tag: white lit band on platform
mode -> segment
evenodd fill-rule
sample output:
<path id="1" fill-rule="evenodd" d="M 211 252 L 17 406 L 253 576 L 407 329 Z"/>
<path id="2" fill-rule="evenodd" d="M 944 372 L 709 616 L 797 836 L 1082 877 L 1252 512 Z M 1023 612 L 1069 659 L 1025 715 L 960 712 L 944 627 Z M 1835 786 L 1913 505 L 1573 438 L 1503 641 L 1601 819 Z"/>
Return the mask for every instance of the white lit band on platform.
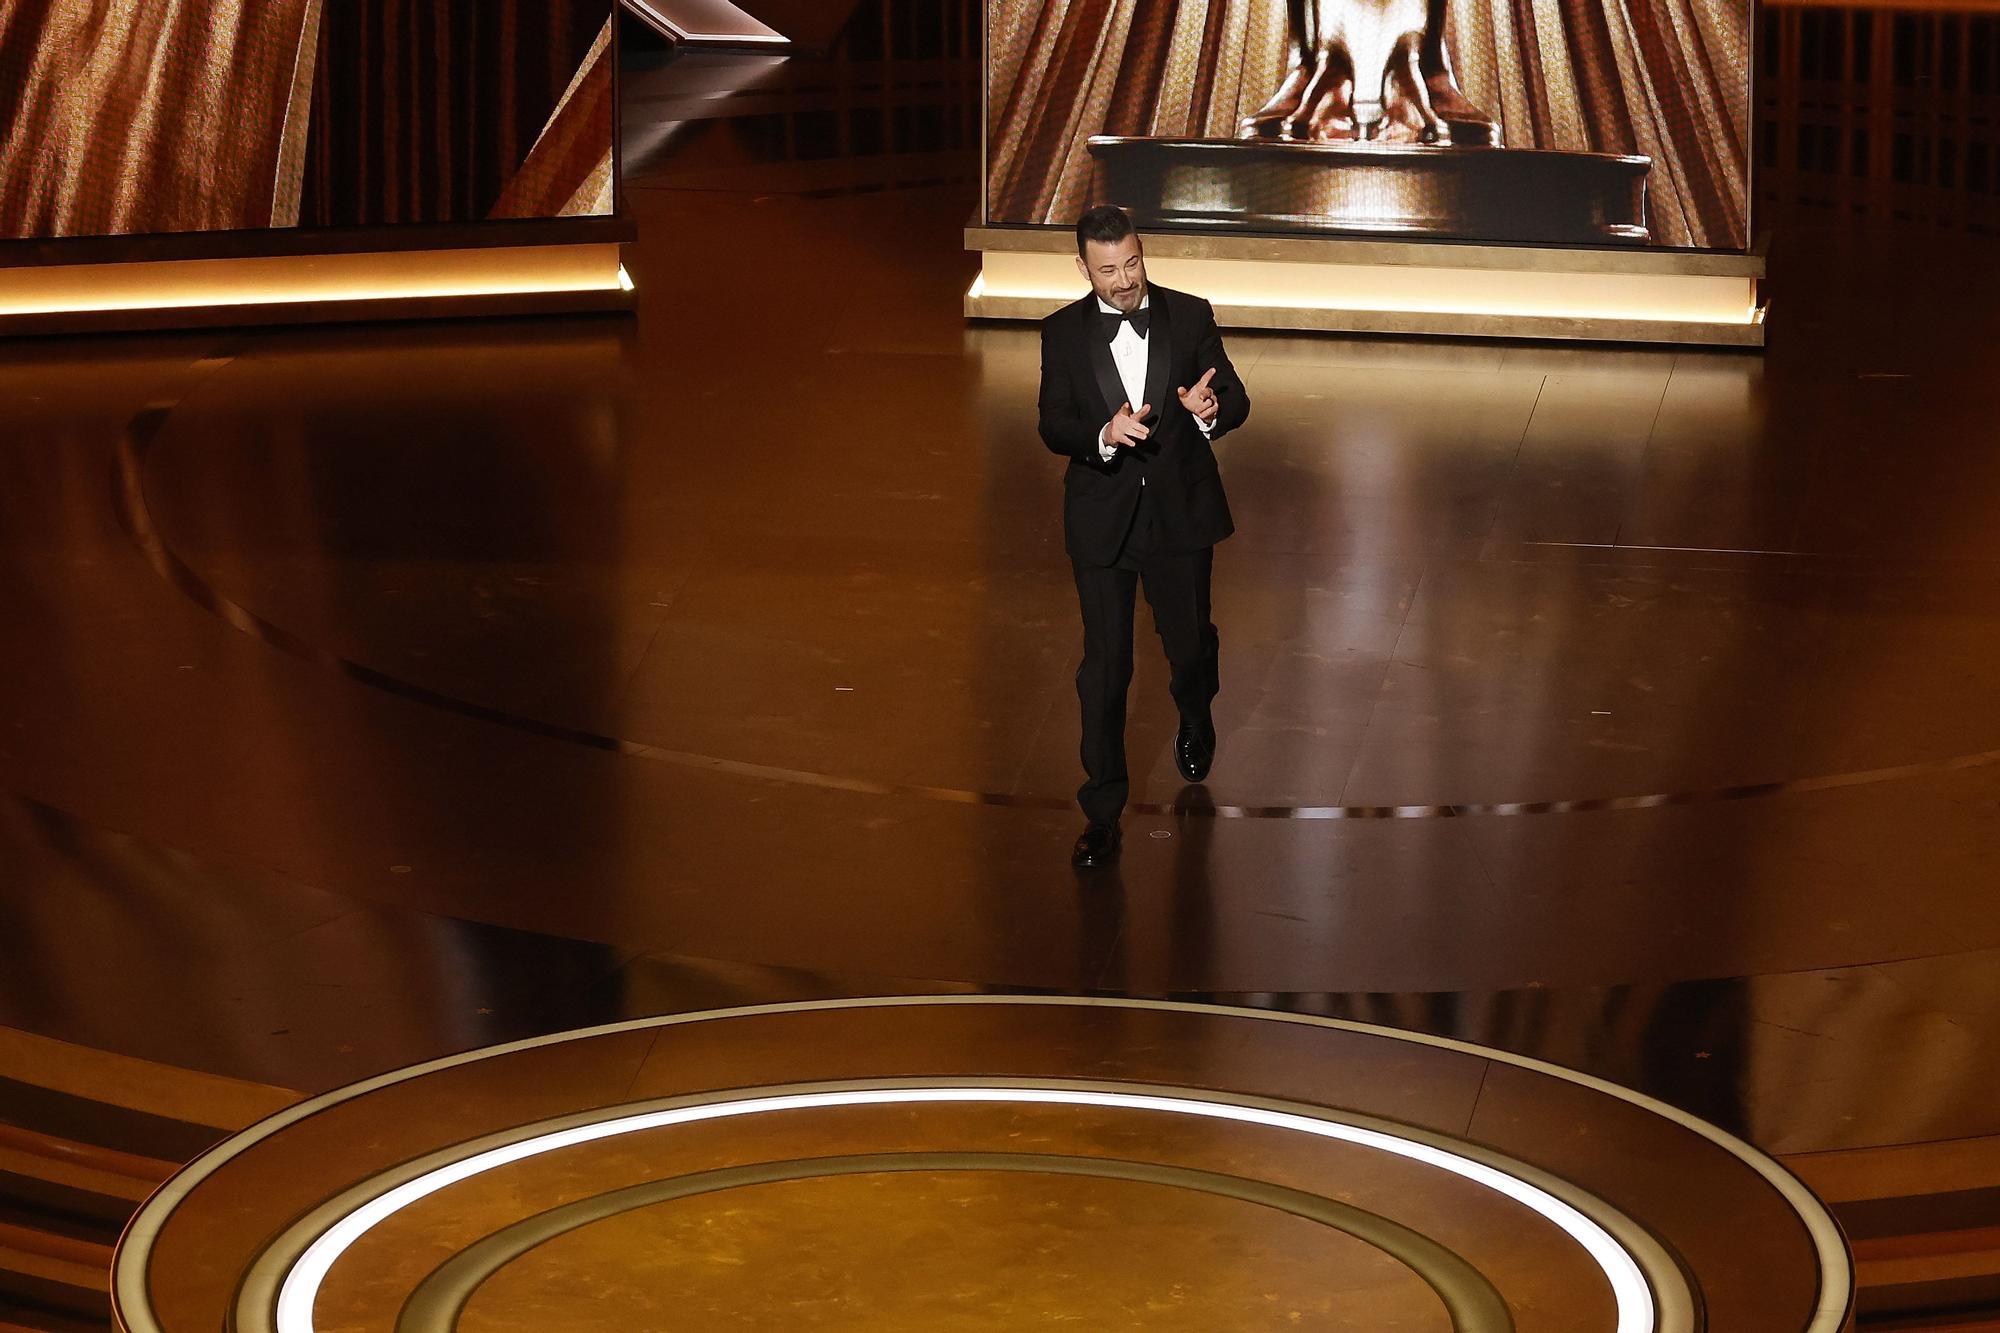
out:
<path id="1" fill-rule="evenodd" d="M 368 1232 L 398 1212 L 443 1189 L 534 1156 L 623 1135 L 723 1119 L 841 1107 L 981 1104 L 1091 1107 L 1195 1117 L 1263 1127 L 1339 1141 L 1390 1154 L 1443 1171 L 1518 1202 L 1548 1220 L 1583 1248 L 1611 1288 L 1617 1311 L 1616 1333 L 1686 1333 L 1693 1328 L 1692 1304 L 1683 1288 L 1657 1303 L 1646 1271 L 1628 1248 L 1583 1211 L 1517 1174 L 1413 1137 L 1347 1123 L 1319 1113 L 1227 1100 L 1108 1089 L 1025 1085 L 860 1088 L 762 1095 L 655 1110 L 537 1132 L 431 1168 L 360 1203 L 348 1200 L 332 1225 L 316 1214 L 300 1227 L 317 1233 L 280 1282 L 274 1325 L 276 1333 L 318 1333 L 313 1312 L 322 1283 L 335 1263 Z M 260 1283 L 254 1271 L 235 1325 L 245 1333 L 260 1328 Z M 1653 1281 L 1671 1280 L 1671 1260 L 1656 1256 Z M 280 1240 L 272 1252 L 279 1257 L 296 1248 L 297 1236 Z"/>

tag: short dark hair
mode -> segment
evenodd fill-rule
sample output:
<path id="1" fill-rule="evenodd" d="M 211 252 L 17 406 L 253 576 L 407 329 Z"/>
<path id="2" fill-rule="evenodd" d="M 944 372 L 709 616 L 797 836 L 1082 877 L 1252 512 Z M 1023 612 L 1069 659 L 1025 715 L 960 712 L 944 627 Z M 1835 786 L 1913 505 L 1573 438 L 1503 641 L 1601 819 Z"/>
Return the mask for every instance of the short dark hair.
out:
<path id="1" fill-rule="evenodd" d="M 1114 244 L 1133 234 L 1135 229 L 1129 217 L 1122 209 L 1111 206 L 1098 206 L 1085 211 L 1079 218 L 1076 225 L 1077 244 L 1079 257 L 1087 259 L 1086 244 L 1092 241 L 1108 244 Z"/>

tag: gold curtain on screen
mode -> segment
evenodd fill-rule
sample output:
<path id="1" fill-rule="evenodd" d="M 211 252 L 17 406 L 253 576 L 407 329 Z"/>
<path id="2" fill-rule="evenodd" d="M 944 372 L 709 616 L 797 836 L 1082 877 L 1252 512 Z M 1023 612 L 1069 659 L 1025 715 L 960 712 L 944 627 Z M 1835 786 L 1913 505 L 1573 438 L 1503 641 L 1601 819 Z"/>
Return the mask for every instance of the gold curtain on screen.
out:
<path id="1" fill-rule="evenodd" d="M 1446 32 L 1462 89 L 1500 119 L 1505 143 L 1513 147 L 1644 154 L 1652 159 L 1648 220 L 1656 244 L 1738 249 L 1747 243 L 1750 21 L 1748 0 L 1449 0 Z M 1261 105 L 1284 73 L 1286 25 L 1284 0 L 989 0 L 988 215 L 995 222 L 1064 223 L 1094 201 L 1086 141 L 1094 134 L 1232 138 L 1240 118 Z"/>
<path id="2" fill-rule="evenodd" d="M 297 175 L 307 129 L 303 112 L 321 0 L 0 0 L 0 236 L 21 237 L 283 226 L 296 222 Z"/>
<path id="3" fill-rule="evenodd" d="M 613 0 L 0 0 L 0 238 L 60 237 L 610 214 L 613 209 Z"/>

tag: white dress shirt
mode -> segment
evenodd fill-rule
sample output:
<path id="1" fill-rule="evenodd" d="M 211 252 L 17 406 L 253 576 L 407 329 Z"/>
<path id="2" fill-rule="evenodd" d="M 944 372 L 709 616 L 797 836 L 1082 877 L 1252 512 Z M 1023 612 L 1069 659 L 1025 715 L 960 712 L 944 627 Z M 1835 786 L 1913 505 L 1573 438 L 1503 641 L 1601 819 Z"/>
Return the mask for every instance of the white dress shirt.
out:
<path id="1" fill-rule="evenodd" d="M 1148 366 L 1149 336 L 1140 334 L 1128 320 L 1120 324 L 1110 348 L 1121 384 L 1125 391 L 1127 404 L 1135 409 L 1144 404 L 1146 374 Z M 1108 463 L 1115 457 L 1120 446 L 1107 442 L 1108 421 L 1099 436 L 1100 458 Z M 1151 427 L 1158 424 L 1164 405 L 1152 404 L 1152 411 L 1144 423 Z M 1100 313 L 1115 315 L 1124 313 L 1099 298 L 1097 303 Z M 1214 422 L 1195 417 L 1196 424 L 1206 438 L 1211 433 Z M 1150 308 L 1150 291 L 1142 299 L 1138 308 L 1144 310 Z"/>

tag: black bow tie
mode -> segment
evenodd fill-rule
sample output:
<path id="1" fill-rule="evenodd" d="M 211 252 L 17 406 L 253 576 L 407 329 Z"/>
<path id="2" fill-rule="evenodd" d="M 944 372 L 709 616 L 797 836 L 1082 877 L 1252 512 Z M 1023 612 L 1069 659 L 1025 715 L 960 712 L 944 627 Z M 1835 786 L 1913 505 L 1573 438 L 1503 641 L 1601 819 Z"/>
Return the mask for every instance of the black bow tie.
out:
<path id="1" fill-rule="evenodd" d="M 1143 308 L 1132 312 L 1099 311 L 1102 333 L 1107 341 L 1115 341 L 1121 325 L 1129 322 L 1137 334 L 1143 338 L 1149 335 L 1150 308 Z"/>

